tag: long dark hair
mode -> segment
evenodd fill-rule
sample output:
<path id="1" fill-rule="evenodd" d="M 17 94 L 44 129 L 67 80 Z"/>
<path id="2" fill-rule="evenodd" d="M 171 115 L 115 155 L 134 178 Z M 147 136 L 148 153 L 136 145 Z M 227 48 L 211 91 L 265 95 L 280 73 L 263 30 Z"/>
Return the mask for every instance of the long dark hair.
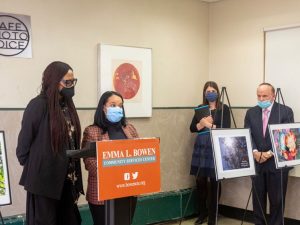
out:
<path id="1" fill-rule="evenodd" d="M 46 68 L 43 73 L 41 95 L 47 96 L 49 114 L 50 130 L 52 150 L 56 153 L 62 150 L 63 146 L 67 143 L 68 137 L 68 130 L 64 115 L 61 109 L 59 101 L 61 97 L 59 93 L 59 84 L 61 80 L 66 74 L 70 70 L 74 71 L 67 63 L 56 61 L 49 64 Z M 75 128 L 76 144 L 79 145 L 81 136 L 81 129 L 79 120 L 78 115 L 73 102 L 72 98 L 67 99 L 63 99 L 70 113 L 71 121 Z"/>
<path id="2" fill-rule="evenodd" d="M 203 89 L 203 99 L 202 104 L 204 105 L 208 105 L 209 103 L 205 96 L 206 89 L 209 87 L 211 87 L 215 89 L 217 91 L 218 97 L 216 101 L 216 108 L 218 108 L 220 104 L 220 94 L 218 86 L 216 82 L 212 81 L 207 81 L 204 86 Z"/>
<path id="3" fill-rule="evenodd" d="M 106 117 L 104 110 L 104 106 L 107 102 L 109 97 L 110 97 L 114 95 L 119 96 L 122 100 L 123 103 L 124 101 L 122 96 L 120 93 L 113 91 L 108 91 L 104 93 L 103 93 L 99 100 L 98 104 L 94 117 L 94 124 L 102 129 L 103 134 L 107 132 L 108 128 L 110 125 Z M 126 120 L 124 106 L 122 106 L 123 111 L 123 115 L 124 115 L 121 121 L 122 126 L 126 126 Z"/>

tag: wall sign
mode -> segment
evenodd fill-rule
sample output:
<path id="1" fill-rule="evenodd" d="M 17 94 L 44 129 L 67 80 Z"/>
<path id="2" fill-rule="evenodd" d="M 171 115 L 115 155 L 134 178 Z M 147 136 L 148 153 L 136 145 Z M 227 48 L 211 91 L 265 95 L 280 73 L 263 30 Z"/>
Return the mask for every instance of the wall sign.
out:
<path id="1" fill-rule="evenodd" d="M 7 57 L 15 57 L 32 58 L 31 39 L 31 29 L 30 16 L 4 13 L 0 13 L 0 55 Z"/>

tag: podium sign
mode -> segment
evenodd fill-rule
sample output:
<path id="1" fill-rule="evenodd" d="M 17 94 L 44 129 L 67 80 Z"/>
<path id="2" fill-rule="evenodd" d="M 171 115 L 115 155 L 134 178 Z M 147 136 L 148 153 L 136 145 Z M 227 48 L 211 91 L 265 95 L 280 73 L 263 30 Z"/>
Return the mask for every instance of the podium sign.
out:
<path id="1" fill-rule="evenodd" d="M 98 141 L 97 144 L 97 165 L 98 187 L 98 200 L 107 200 L 124 197 L 160 191 L 160 161 L 159 138 L 146 138 L 144 139 L 130 139 L 120 140 Z"/>

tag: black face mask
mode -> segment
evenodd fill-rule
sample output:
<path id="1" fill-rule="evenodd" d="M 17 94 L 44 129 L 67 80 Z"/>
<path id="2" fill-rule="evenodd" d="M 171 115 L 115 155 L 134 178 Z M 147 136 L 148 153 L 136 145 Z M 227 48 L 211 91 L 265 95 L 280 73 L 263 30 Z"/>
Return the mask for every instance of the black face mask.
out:
<path id="1" fill-rule="evenodd" d="M 67 99 L 71 99 L 74 95 L 75 94 L 74 89 L 74 87 L 70 87 L 72 88 L 62 88 L 60 92 L 61 96 L 62 96 Z"/>

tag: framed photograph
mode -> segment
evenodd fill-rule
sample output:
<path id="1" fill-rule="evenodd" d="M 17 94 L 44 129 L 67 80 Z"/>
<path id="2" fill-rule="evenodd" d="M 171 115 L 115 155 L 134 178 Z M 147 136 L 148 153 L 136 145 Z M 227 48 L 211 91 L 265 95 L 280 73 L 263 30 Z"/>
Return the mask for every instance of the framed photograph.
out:
<path id="1" fill-rule="evenodd" d="M 277 124 L 269 125 L 269 130 L 274 152 L 275 162 L 277 168 L 288 167 L 298 165 L 300 164 L 300 123 L 289 123 L 287 124 Z"/>
<path id="2" fill-rule="evenodd" d="M 8 167 L 7 160 L 6 147 L 5 142 L 5 138 L 4 131 L 0 131 L 0 206 L 5 205 L 11 204 L 11 195 L 9 179 Z"/>
<path id="3" fill-rule="evenodd" d="M 251 140 L 250 135 L 250 130 L 245 128 L 246 129 L 211 129 L 211 137 L 213 146 L 213 150 L 215 162 L 216 174 L 216 179 L 219 180 L 230 178 L 241 177 L 246 176 L 255 175 L 255 166 L 253 157 Z"/>
<path id="4" fill-rule="evenodd" d="M 103 44 L 99 44 L 98 49 L 98 100 L 102 94 L 107 91 L 114 91 L 118 92 L 123 96 L 125 104 L 124 105 L 126 117 L 152 117 L 152 50 L 149 48 L 132 47 L 111 45 Z"/>

